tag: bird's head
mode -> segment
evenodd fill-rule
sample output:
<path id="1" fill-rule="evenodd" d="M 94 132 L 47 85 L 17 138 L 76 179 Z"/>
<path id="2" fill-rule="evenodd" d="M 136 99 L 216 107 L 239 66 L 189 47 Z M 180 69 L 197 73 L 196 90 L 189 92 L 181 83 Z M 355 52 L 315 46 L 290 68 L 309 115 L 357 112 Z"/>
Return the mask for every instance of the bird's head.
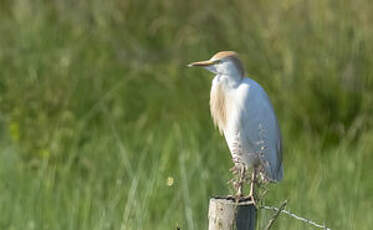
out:
<path id="1" fill-rule="evenodd" d="M 216 74 L 219 74 L 231 76 L 238 76 L 243 77 L 244 75 L 244 69 L 242 63 L 239 58 L 237 53 L 233 51 L 222 51 L 217 53 L 211 58 L 209 60 L 203 61 L 194 62 L 189 64 L 188 67 L 203 67 L 208 70 Z"/>

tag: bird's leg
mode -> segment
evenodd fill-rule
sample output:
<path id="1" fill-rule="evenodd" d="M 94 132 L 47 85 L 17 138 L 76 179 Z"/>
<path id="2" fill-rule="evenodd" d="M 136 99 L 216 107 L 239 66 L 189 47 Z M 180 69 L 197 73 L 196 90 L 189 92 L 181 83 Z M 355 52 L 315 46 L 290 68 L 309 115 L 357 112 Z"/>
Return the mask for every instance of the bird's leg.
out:
<path id="1" fill-rule="evenodd" d="M 237 187 L 236 200 L 238 200 L 239 201 L 243 195 L 243 186 L 245 182 L 246 172 L 246 166 L 242 163 L 240 163 L 239 166 L 239 179 L 237 183 Z"/>
<path id="2" fill-rule="evenodd" d="M 232 183 L 235 193 L 236 194 L 232 196 L 230 195 L 227 197 L 230 198 L 234 199 L 237 203 L 243 196 L 243 186 L 245 182 L 246 174 L 246 168 L 245 164 L 241 163 L 237 160 L 235 158 L 235 165 L 230 169 L 231 173 L 232 171 L 233 177 L 228 183 Z"/>
<path id="3" fill-rule="evenodd" d="M 250 198 L 253 204 L 256 206 L 255 191 L 254 189 L 256 181 L 256 169 L 254 166 L 251 178 L 250 187 L 250 192 L 247 198 Z"/>

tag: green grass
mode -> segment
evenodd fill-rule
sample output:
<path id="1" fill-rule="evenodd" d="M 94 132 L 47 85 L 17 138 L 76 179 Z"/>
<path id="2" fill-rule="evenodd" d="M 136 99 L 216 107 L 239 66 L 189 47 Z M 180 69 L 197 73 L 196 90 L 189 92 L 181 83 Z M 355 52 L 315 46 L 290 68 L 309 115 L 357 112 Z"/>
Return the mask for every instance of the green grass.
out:
<path id="1" fill-rule="evenodd" d="M 280 184 L 272 186 L 265 202 L 270 205 L 278 205 L 285 199 L 289 200 L 287 209 L 334 229 L 371 229 L 373 208 L 372 156 L 373 146 L 373 46 L 372 5 L 368 0 L 348 1 L 323 0 L 303 1 L 199 1 L 71 1 L 16 0 L 0 1 L 0 229 L 176 229 L 177 225 L 184 229 L 207 229 L 208 198 L 213 195 L 231 193 L 231 188 L 225 183 L 231 178 L 228 169 L 233 166 L 224 139 L 213 126 L 209 117 L 208 102 L 211 74 L 204 71 L 184 68 L 187 63 L 209 57 L 219 50 L 235 50 L 241 53 L 248 73 L 264 87 L 273 101 L 283 131 L 285 178 Z M 313 228 L 282 215 L 273 229 L 309 229 Z M 263 229 L 272 214 L 261 210 L 258 229 Z M 175 181 L 170 187 L 167 183 L 169 177 Z"/>

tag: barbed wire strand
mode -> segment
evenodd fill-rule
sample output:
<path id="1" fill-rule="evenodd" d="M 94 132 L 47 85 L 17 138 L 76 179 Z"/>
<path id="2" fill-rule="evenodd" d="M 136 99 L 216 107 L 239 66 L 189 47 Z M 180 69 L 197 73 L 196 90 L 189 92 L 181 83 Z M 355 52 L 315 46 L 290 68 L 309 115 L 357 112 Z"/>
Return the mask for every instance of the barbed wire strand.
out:
<path id="1" fill-rule="evenodd" d="M 262 206 L 259 208 L 264 209 L 279 212 L 284 213 L 298 220 L 314 226 L 320 228 L 327 230 L 332 230 L 324 225 L 322 225 L 318 224 L 313 221 L 303 217 L 298 216 L 286 210 L 282 210 L 276 207 L 270 206 L 264 206 L 266 205 Z"/>

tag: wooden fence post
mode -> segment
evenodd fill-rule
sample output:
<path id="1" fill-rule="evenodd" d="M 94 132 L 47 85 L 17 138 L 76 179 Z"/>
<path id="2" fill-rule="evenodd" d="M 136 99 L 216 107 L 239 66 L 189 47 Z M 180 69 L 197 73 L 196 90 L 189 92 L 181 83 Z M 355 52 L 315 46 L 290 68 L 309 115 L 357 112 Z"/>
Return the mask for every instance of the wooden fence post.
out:
<path id="1" fill-rule="evenodd" d="M 249 201 L 236 203 L 233 199 L 221 198 L 211 198 L 209 205 L 209 212 L 208 216 L 209 220 L 209 230 L 255 230 L 256 218 L 256 209 L 254 205 Z"/>

